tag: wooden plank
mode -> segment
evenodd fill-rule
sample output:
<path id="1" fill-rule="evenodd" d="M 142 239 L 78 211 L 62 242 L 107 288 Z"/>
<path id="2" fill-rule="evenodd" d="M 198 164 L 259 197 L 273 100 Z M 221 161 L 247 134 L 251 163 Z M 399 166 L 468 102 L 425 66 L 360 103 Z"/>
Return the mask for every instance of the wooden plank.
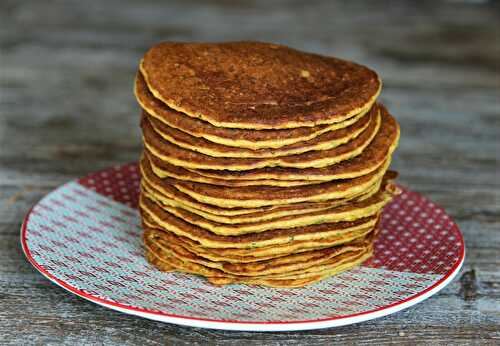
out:
<path id="1" fill-rule="evenodd" d="M 380 344 L 496 344 L 500 338 L 500 111 L 500 46 L 497 41 L 500 30 L 500 10 L 495 2 L 404 2 L 263 1 L 233 2 L 225 0 L 209 1 L 76 1 L 47 2 L 10 0 L 0 2 L 0 190 L 0 344 L 190 344 L 329 344 L 333 343 Z M 164 40 L 234 40 L 247 38 L 285 43 L 303 49 L 340 56 L 364 63 L 379 71 L 384 81 L 384 90 L 381 97 L 402 124 L 402 137 L 393 166 L 401 173 L 400 182 L 424 194 L 444 207 L 455 219 L 463 231 L 467 246 L 467 259 L 461 274 L 450 286 L 426 302 L 392 316 L 352 326 L 314 331 L 263 334 L 204 330 L 159 323 L 120 314 L 79 299 L 54 286 L 35 271 L 26 261 L 19 246 L 18 232 L 22 218 L 31 206 L 52 189 L 64 182 L 108 166 L 136 160 L 141 149 L 138 121 L 138 109 L 131 91 L 131 85 L 140 57 L 151 44 Z"/>

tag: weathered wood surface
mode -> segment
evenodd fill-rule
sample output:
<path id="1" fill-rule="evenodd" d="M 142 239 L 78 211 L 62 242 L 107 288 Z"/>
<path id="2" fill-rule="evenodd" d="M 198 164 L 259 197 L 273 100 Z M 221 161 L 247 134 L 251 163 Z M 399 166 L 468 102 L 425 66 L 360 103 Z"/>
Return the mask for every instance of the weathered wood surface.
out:
<path id="1" fill-rule="evenodd" d="M 50 1 L 0 1 L 0 344 L 234 344 L 319 344 L 324 343 L 491 344 L 500 343 L 500 10 L 498 3 L 483 1 L 459 2 L 349 2 L 251 1 L 247 2 L 215 1 Z M 367 64 L 379 71 L 385 82 L 382 98 L 402 124 L 402 140 L 393 166 L 401 172 L 400 181 L 444 206 L 461 227 L 466 240 L 467 258 L 461 274 L 450 286 L 424 303 L 391 316 L 353 326 L 295 333 L 250 333 L 203 330 L 153 322 L 111 311 L 73 296 L 44 279 L 24 259 L 19 244 L 19 229 L 23 216 L 36 201 L 61 183 L 109 165 L 136 160 L 140 150 L 137 107 L 132 96 L 132 81 L 139 58 L 150 45 L 161 40 L 231 40 L 254 39 L 280 42 L 304 49 L 341 56 Z"/>

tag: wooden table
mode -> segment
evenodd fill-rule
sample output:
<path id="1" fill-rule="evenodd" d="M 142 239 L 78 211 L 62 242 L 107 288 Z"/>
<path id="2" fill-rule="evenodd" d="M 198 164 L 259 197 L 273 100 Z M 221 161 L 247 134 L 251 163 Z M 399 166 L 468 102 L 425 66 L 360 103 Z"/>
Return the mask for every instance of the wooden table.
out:
<path id="1" fill-rule="evenodd" d="M 445 2 L 385 3 L 250 1 L 243 4 L 225 0 L 184 2 L 180 1 L 75 1 L 54 2 L 38 1 L 1 1 L 0 6 L 0 344 L 190 344 L 248 344 L 377 343 L 494 344 L 500 341 L 500 10 L 498 4 L 485 1 Z M 234 40 L 239 39 L 267 40 L 359 61 L 376 69 L 385 81 L 381 98 L 402 123 L 402 138 L 393 166 L 402 173 L 399 181 L 442 205 L 455 218 L 466 238 L 467 260 L 457 279 L 440 293 L 421 304 L 391 316 L 353 326 L 295 333 L 252 333 L 205 330 L 153 322 L 112 311 L 75 297 L 46 280 L 26 262 L 19 244 L 19 229 L 24 213 L 45 194 L 64 182 L 111 165 L 136 160 L 141 149 L 138 122 L 138 109 L 132 94 L 132 82 L 139 58 L 152 43 L 164 40 Z"/>

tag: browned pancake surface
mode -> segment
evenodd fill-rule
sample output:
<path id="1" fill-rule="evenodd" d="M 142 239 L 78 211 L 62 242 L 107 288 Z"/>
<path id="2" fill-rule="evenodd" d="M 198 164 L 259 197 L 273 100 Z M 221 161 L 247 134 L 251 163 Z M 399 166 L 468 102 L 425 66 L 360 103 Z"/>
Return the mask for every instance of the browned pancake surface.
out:
<path id="1" fill-rule="evenodd" d="M 231 217 L 239 216 L 239 218 L 252 219 L 268 219 L 277 214 L 281 215 L 286 214 L 291 215 L 304 213 L 309 211 L 326 209 L 343 205 L 347 203 L 351 199 L 339 199 L 332 201 L 308 203 L 308 202 L 274 206 L 267 206 L 255 208 L 226 208 L 202 203 L 185 194 L 178 190 L 173 186 L 174 180 L 166 178 L 162 179 L 156 176 L 152 171 L 147 158 L 142 158 L 140 166 L 142 177 L 141 185 L 149 191 L 155 194 L 156 198 L 161 200 L 164 198 L 172 200 L 182 205 L 191 210 L 196 210 L 215 215 Z M 355 198 L 357 200 L 362 200 L 371 196 L 377 192 L 377 186 L 373 186 L 373 188 L 360 195 Z M 385 185 L 381 187 L 386 190 Z"/>
<path id="2" fill-rule="evenodd" d="M 141 71 L 146 74 L 149 86 L 163 102 L 194 117 L 202 118 L 219 126 L 257 129 L 266 128 L 288 128 L 338 122 L 355 114 L 372 103 L 380 90 L 381 84 L 376 73 L 368 68 L 349 61 L 299 51 L 282 45 L 254 42 L 205 43 L 173 43 L 165 42 L 152 47 L 146 54 L 141 65 Z"/>
<path id="3" fill-rule="evenodd" d="M 361 154 L 351 159 L 339 162 L 333 165 L 319 168 L 305 168 L 301 169 L 286 167 L 267 167 L 258 169 L 237 171 L 205 169 L 189 169 L 198 174 L 219 179 L 242 180 L 274 179 L 285 180 L 328 180 L 355 177 L 370 173 L 384 163 L 388 156 L 391 155 L 397 144 L 399 137 L 399 125 L 395 119 L 390 115 L 385 107 L 381 106 L 382 123 L 380 129 L 370 144 L 363 150 Z"/>
<path id="4" fill-rule="evenodd" d="M 381 124 L 381 120 L 379 114 L 372 113 L 369 126 L 356 138 L 342 145 L 328 150 L 316 151 L 311 151 L 299 154 L 283 156 L 271 158 L 247 158 L 225 157 L 214 157 L 183 148 L 164 140 L 155 130 L 152 125 L 149 117 L 143 115 L 141 119 L 141 124 L 145 146 L 156 156 L 171 163 L 179 166 L 203 169 L 211 169 L 242 170 L 276 166 L 298 168 L 321 167 L 345 160 L 360 154 L 362 150 L 368 146 L 375 136 Z"/>
<path id="5" fill-rule="evenodd" d="M 329 232 L 340 231 L 372 222 L 377 219 L 376 215 L 363 218 L 352 221 L 345 222 L 325 223 L 288 229 L 280 229 L 257 233 L 251 233 L 243 235 L 233 236 L 223 236 L 215 234 L 200 227 L 191 224 L 171 214 L 164 210 L 158 204 L 147 198 L 141 195 L 140 204 L 140 208 L 143 219 L 149 225 L 161 230 L 163 227 L 167 230 L 199 242 L 203 245 L 208 247 L 227 248 L 253 248 L 252 244 L 256 242 L 263 242 L 277 238 L 282 239 L 281 243 L 288 243 L 292 237 L 298 237 L 307 234 L 308 236 Z M 169 227 L 161 226 L 158 221 L 152 219 L 153 216 Z M 182 230 L 183 234 L 178 233 L 174 229 Z M 209 241 L 212 246 L 210 246 L 204 241 Z"/>
<path id="6" fill-rule="evenodd" d="M 167 140 L 183 148 L 192 150 L 212 156 L 223 157 L 260 158 L 284 156 L 294 154 L 298 154 L 313 150 L 329 149 L 335 147 L 333 144 L 339 143 L 338 145 L 343 144 L 362 133 L 374 118 L 379 109 L 374 105 L 371 110 L 354 123 L 346 127 L 329 131 L 309 140 L 299 142 L 279 148 L 265 148 L 252 150 L 252 149 L 229 146 L 213 142 L 201 137 L 197 137 L 172 127 L 143 111 L 142 116 L 147 118 L 156 132 L 165 140 Z"/>
<path id="7" fill-rule="evenodd" d="M 144 155 L 147 159 L 162 175 L 160 177 L 164 178 L 168 177 L 177 179 L 223 186 L 253 186 L 257 185 L 286 186 L 297 186 L 317 183 L 321 183 L 321 180 L 282 180 L 270 179 L 248 180 L 242 180 L 220 179 L 202 175 L 193 170 L 186 169 L 180 166 L 169 164 L 167 161 L 161 160 L 156 157 L 145 147 Z"/>
<path id="8" fill-rule="evenodd" d="M 248 148 L 252 149 L 267 148 L 278 148 L 314 138 L 319 135 L 328 131 L 333 127 L 338 128 L 342 128 L 348 126 L 356 121 L 362 114 L 351 118 L 341 123 L 337 123 L 333 125 L 320 125 L 313 127 L 302 127 L 290 129 L 269 129 L 257 131 L 253 129 L 227 128 L 214 126 L 207 122 L 196 118 L 190 117 L 167 106 L 152 95 L 147 86 L 142 75 L 139 73 L 136 77 L 134 90 L 138 102 L 147 112 L 169 126 L 182 131 L 196 137 L 200 137 L 208 139 L 214 142 L 221 143 L 231 146 Z"/>

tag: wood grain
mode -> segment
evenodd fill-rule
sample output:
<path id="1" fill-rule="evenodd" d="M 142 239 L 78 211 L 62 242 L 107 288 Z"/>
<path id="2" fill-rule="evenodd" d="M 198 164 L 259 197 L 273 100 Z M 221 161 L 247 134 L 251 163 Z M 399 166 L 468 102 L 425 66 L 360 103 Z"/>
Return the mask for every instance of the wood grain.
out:
<path id="1" fill-rule="evenodd" d="M 499 344 L 500 340 L 500 46 L 500 9 L 497 2 L 480 1 L 428 2 L 247 1 L 105 1 L 4 1 L 0 7 L 0 344 L 137 344 L 152 345 L 169 343 L 190 345 L 211 344 L 235 345 L 246 344 L 296 345 L 301 344 Z M 364 63 L 379 71 L 384 81 L 384 90 L 381 97 L 402 124 L 402 140 L 393 166 L 401 173 L 400 182 L 440 203 L 455 219 L 464 233 L 467 249 L 466 262 L 460 276 L 445 289 L 424 303 L 391 316 L 347 327 L 291 333 L 251 333 L 204 330 L 154 322 L 114 312 L 77 298 L 48 282 L 25 261 L 19 245 L 19 229 L 23 216 L 34 203 L 59 184 L 107 166 L 137 160 L 141 148 L 138 123 L 138 109 L 132 94 L 132 81 L 140 57 L 151 44 L 164 40 L 234 40 L 238 39 L 275 41 L 303 49 L 335 55 Z"/>

